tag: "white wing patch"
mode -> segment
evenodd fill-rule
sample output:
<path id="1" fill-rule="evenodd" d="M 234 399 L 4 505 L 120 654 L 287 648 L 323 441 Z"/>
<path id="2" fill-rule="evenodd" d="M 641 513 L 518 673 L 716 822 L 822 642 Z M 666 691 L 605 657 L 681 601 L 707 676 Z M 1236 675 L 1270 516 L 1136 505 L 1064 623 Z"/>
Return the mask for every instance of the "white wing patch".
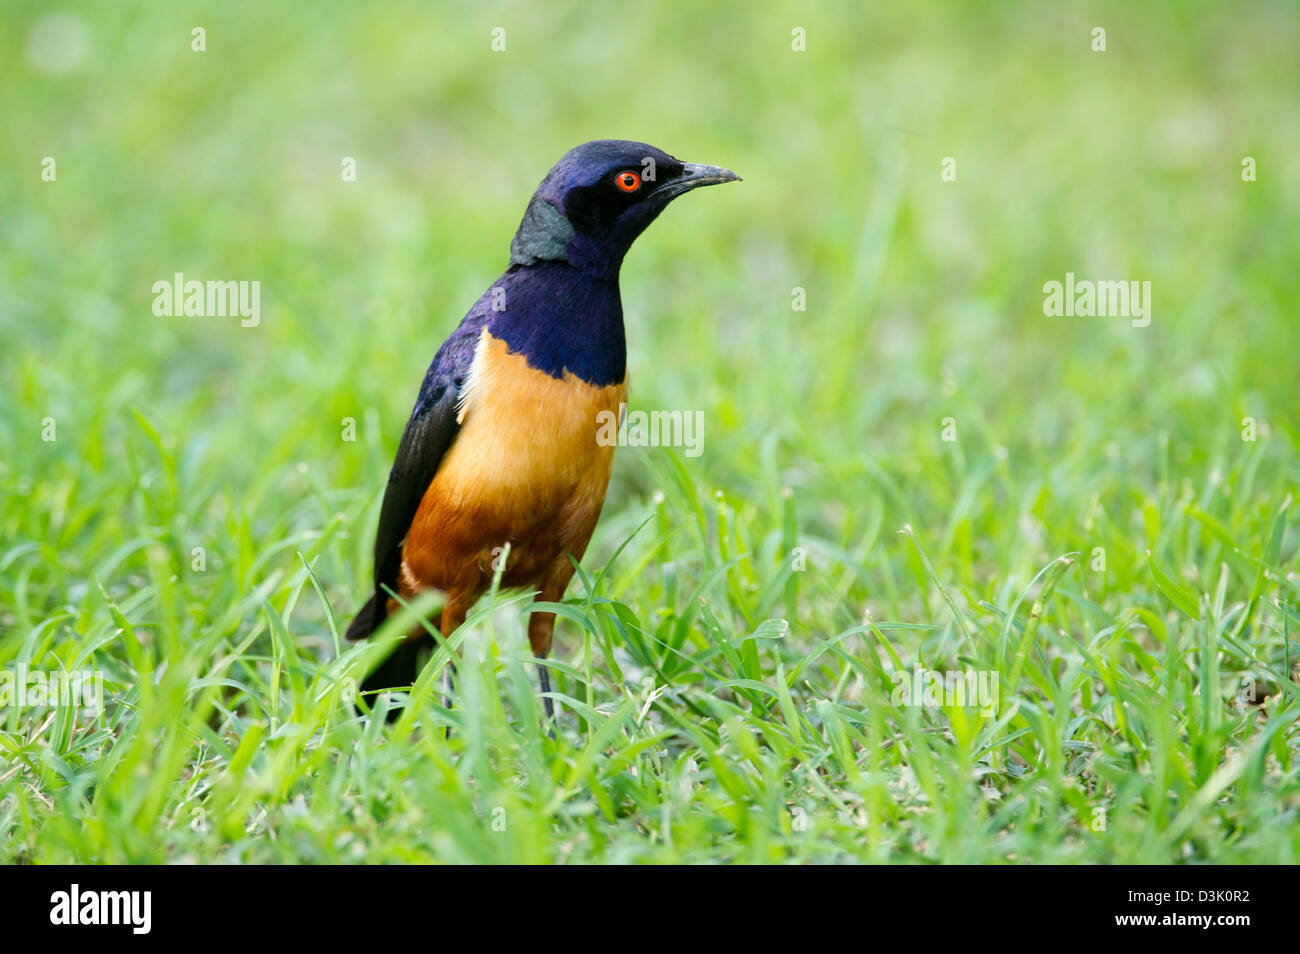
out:
<path id="1" fill-rule="evenodd" d="M 457 425 L 463 424 L 472 403 L 477 403 L 478 397 L 484 389 L 486 372 L 486 357 L 490 335 L 486 326 L 482 330 L 475 351 L 475 355 L 458 396 L 457 407 Z"/>

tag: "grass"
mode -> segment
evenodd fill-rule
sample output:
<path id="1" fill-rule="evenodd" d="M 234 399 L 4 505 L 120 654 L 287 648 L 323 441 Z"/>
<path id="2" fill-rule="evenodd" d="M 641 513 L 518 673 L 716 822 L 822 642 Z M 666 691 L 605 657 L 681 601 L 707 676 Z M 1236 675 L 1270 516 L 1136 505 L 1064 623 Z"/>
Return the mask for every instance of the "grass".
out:
<path id="1" fill-rule="evenodd" d="M 1300 857 L 1297 520 L 1297 212 L 1294 13 L 1281 3 L 1238 9 L 1176 4 L 865 10 L 854 4 L 646 8 L 632 24 L 573 8 L 296 5 L 66 6 L 76 20 L 32 37 L 47 7 L 19 2 L 0 33 L 0 106 L 9 134 L 0 180 L 0 668 L 103 673 L 103 712 L 29 705 L 0 708 L 0 858 L 13 862 L 1284 862 Z M 425 366 L 446 333 L 504 264 L 509 240 L 535 182 L 567 147 L 603 135 L 645 139 L 687 158 L 735 167 L 746 182 L 684 198 L 643 236 L 622 273 L 634 407 L 703 410 L 705 450 L 620 449 L 604 518 L 561 613 L 551 668 L 561 711 L 556 740 L 543 734 L 525 635 L 528 594 L 495 593 L 452 641 L 460 674 L 453 708 L 441 706 L 439 654 L 392 725 L 356 718 L 347 700 L 376 647 L 341 645 L 339 633 L 363 597 L 384 475 Z M 175 274 L 262 281 L 262 323 L 154 317 L 151 285 Z M 1152 323 L 1043 316 L 1043 284 L 1066 276 L 1152 281 Z M 918 669 L 997 674 L 995 707 L 905 705 L 894 687 Z M 1108 28 L 1107 52 L 1089 49 L 1096 24 Z M 494 26 L 507 28 L 507 52 L 490 51 Z M 206 27 L 207 52 L 190 50 L 193 26 Z M 357 158 L 357 182 L 341 181 L 343 156 Z M 793 26 L 807 29 L 807 52 L 790 50 Z M 1257 159 L 1258 180 L 1241 181 L 1242 156 Z"/>

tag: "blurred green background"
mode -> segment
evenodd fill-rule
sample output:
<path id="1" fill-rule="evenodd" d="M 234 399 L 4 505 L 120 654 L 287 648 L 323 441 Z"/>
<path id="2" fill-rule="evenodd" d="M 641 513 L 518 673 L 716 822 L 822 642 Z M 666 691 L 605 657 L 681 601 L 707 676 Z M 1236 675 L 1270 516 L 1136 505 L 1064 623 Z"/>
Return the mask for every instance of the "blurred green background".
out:
<path id="1" fill-rule="evenodd" d="M 638 242 L 622 270 L 633 407 L 704 410 L 704 456 L 624 449 L 587 564 L 593 574 L 649 513 L 657 518 L 613 565 L 609 589 L 647 629 L 690 615 L 680 605 L 716 569 L 724 578 L 713 612 L 740 637 L 769 616 L 790 621 L 789 639 L 755 665 L 771 680 L 869 616 L 931 628 L 897 634 L 903 661 L 1002 666 L 961 641 L 967 627 L 1021 633 L 1034 598 L 1013 605 L 1041 569 L 1063 553 L 1080 553 L 1045 627 L 1065 641 L 1036 655 L 1041 695 L 1068 669 L 1076 714 L 1108 691 L 1100 659 L 1150 687 L 1175 734 L 1162 742 L 1118 734 L 1086 743 L 1147 785 L 1111 809 L 1127 822 L 1070 848 L 1063 779 L 1082 772 L 1066 749 L 1000 750 L 1015 721 L 973 745 L 965 773 L 1008 772 L 1000 797 L 1020 810 L 959 826 L 963 783 L 922 772 L 924 821 L 893 805 L 918 770 L 907 752 L 936 728 L 844 725 L 892 753 L 843 790 L 866 784 L 877 832 L 795 843 L 780 807 L 816 789 L 796 772 L 772 777 L 771 838 L 707 823 L 649 850 L 649 858 L 1056 860 L 1294 859 L 1296 838 L 1266 845 L 1261 828 L 1296 820 L 1295 730 L 1270 737 L 1269 770 L 1215 823 L 1195 814 L 1166 842 L 1161 797 L 1193 803 L 1228 749 L 1254 740 L 1255 718 L 1232 703 L 1242 679 L 1277 686 L 1290 676 L 1280 601 L 1296 599 L 1296 537 L 1284 514 L 1300 470 L 1296 451 L 1300 281 L 1297 13 L 1292 3 L 767 4 L 53 3 L 9 1 L 0 27 L 0 662 L 96 659 L 127 692 L 142 665 L 121 648 L 119 608 L 156 657 L 202 680 L 219 647 L 233 647 L 249 694 L 278 692 L 264 598 L 313 666 L 335 657 L 324 604 L 304 595 L 301 550 L 341 623 L 367 590 L 370 542 L 388 464 L 426 366 L 443 338 L 506 264 L 509 241 L 534 186 L 567 148 L 594 138 L 644 139 L 684 159 L 728 165 L 746 181 L 679 201 Z M 187 829 L 193 756 L 182 742 L 114 754 L 114 743 L 185 718 L 237 746 L 259 709 L 240 697 L 198 706 L 195 684 L 76 745 L 40 736 L 20 712 L 7 715 L 9 773 L 0 767 L 0 836 L 18 859 L 223 857 L 232 840 Z M 496 856 L 416 838 L 415 858 L 636 860 L 637 813 L 659 821 L 652 800 L 611 811 L 591 794 L 609 829 L 558 822 Z M 817 698 L 860 714 L 882 692 L 870 632 L 854 634 L 792 682 L 810 727 L 834 736 Z M 262 323 L 154 317 L 152 284 L 178 271 L 190 278 L 261 281 Z M 1066 276 L 1152 282 L 1152 322 L 1043 316 L 1043 285 Z M 165 785 L 147 805 L 91 798 L 114 759 L 134 760 Z M 1229 653 L 1212 673 L 1170 649 L 1166 623 L 1188 649 L 1214 637 L 1209 606 L 1218 586 Z M 247 857 L 337 857 L 316 846 L 243 847 Z M 561 623 L 558 658 L 583 657 L 580 628 Z M 274 815 L 295 789 L 249 782 Z M 500 651 L 519 654 L 524 621 L 508 614 Z M 1192 696 L 1214 697 L 1216 714 L 1184 726 Z M 794 539 L 809 557 L 797 580 L 782 553 Z M 1052 810 L 1021 776 L 1049 772 Z M 693 759 L 733 743 L 709 730 Z M 367 857 L 384 859 L 393 845 L 372 833 Z M 1140 659 L 1163 655 L 1185 686 Z M 85 836 L 57 818 L 99 817 Z M 1094 548 L 1106 548 L 1106 572 L 1088 570 Z M 1244 156 L 1257 160 L 1257 182 L 1241 181 Z M 208 569 L 191 572 L 193 547 L 204 547 Z M 343 157 L 356 158 L 356 182 L 341 179 Z M 42 181 L 43 157 L 56 159 L 57 181 Z M 956 182 L 940 179 L 943 158 L 956 159 Z M 1048 835 L 1027 821 L 1057 814 Z M 712 680 L 699 671 L 672 692 Z"/>

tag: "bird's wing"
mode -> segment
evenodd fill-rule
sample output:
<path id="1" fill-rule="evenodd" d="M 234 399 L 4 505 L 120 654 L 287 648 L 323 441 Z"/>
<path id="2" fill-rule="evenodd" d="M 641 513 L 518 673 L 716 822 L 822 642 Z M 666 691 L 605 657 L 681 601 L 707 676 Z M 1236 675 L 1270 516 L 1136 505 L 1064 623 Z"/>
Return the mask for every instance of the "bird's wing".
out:
<path id="1" fill-rule="evenodd" d="M 375 588 L 381 607 L 387 596 L 384 586 L 397 591 L 402 559 L 402 546 L 423 496 L 460 429 L 456 414 L 459 394 L 473 361 L 475 347 L 487 314 L 476 307 L 439 349 L 427 372 L 414 409 L 403 434 L 391 470 L 381 509 L 374 554 Z"/>

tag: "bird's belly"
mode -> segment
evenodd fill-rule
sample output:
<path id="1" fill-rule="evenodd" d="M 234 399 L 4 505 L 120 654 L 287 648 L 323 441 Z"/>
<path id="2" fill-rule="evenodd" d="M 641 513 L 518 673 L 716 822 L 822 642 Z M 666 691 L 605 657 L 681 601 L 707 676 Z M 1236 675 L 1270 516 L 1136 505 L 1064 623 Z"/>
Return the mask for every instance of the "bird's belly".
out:
<path id="1" fill-rule="evenodd" d="M 612 467 L 614 447 L 597 441 L 607 413 L 616 420 L 626 396 L 626 382 L 598 388 L 567 373 L 562 380 L 530 367 L 523 355 L 515 354 L 484 330 L 461 404 L 462 427 L 421 502 L 406 538 L 403 577 L 408 589 L 434 588 L 464 592 L 480 589 L 492 575 L 507 542 L 511 548 L 502 579 L 509 587 L 535 584 L 566 551 L 581 559 L 602 507 Z"/>

